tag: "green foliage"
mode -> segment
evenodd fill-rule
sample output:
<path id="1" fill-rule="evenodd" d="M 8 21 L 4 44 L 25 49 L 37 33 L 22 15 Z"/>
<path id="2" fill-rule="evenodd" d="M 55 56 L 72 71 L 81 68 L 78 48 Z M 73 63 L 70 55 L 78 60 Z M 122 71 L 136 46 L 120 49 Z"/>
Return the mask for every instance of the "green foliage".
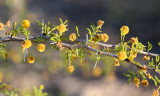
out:
<path id="1" fill-rule="evenodd" d="M 47 96 L 48 94 L 47 93 L 43 93 L 43 89 L 37 88 L 35 86 L 33 87 L 34 89 L 34 95 L 32 96 Z"/>
<path id="2" fill-rule="evenodd" d="M 100 41 L 101 39 L 96 37 L 98 33 L 98 32 L 102 32 L 100 29 L 100 27 L 98 25 L 96 26 L 92 23 L 90 27 L 91 27 L 91 29 L 87 28 L 86 28 L 88 31 L 89 36 L 90 34 L 90 39 L 88 40 L 90 44 L 93 44 Z"/>
<path id="3" fill-rule="evenodd" d="M 125 77 L 129 77 L 128 80 L 128 84 L 130 84 L 130 81 L 133 79 L 131 78 L 135 79 L 136 78 L 136 74 L 140 71 L 138 69 L 138 71 L 134 73 L 132 70 L 128 69 L 128 70 L 130 74 L 123 73 L 123 74 Z"/>
<path id="4" fill-rule="evenodd" d="M 140 71 L 140 74 L 145 81 L 146 78 L 144 74 L 143 71 Z"/>
<path id="5" fill-rule="evenodd" d="M 0 90 L 1 88 L 0 93 L 2 93 L 7 96 L 18 96 L 17 92 L 19 92 L 19 90 L 14 88 L 12 88 L 12 86 L 7 84 L 3 82 L 1 82 L 0 85 Z"/>
<path id="6" fill-rule="evenodd" d="M 78 27 L 76 25 L 75 29 L 76 29 L 77 36 L 80 36 Z"/>
<path id="7" fill-rule="evenodd" d="M 154 61 L 154 59 L 152 57 L 148 64 L 149 67 L 154 68 L 155 68 Z"/>
<path id="8" fill-rule="evenodd" d="M 52 25 L 49 21 L 46 25 L 43 21 L 43 19 L 41 23 L 38 19 L 37 21 L 42 30 L 42 32 L 39 36 L 30 38 L 31 31 L 27 28 L 23 28 L 22 23 L 17 24 L 15 23 L 7 29 L 4 30 L 8 33 L 6 34 L 10 39 L 14 39 L 11 37 L 16 37 L 20 35 L 26 36 L 21 40 L 25 40 L 27 39 L 37 43 L 44 43 L 49 44 L 52 49 L 56 49 L 57 50 L 64 55 L 65 55 L 65 61 L 68 62 L 69 60 L 69 65 L 74 58 L 71 56 L 76 56 L 82 62 L 83 62 L 86 54 L 92 55 L 88 49 L 98 53 L 97 54 L 93 56 L 97 56 L 96 62 L 95 65 L 102 59 L 105 63 L 106 58 L 102 56 L 101 55 L 102 52 L 106 52 L 106 54 L 110 56 L 113 58 L 119 58 L 119 53 L 118 56 L 116 54 L 121 51 L 124 51 L 125 55 L 125 61 L 126 61 L 132 64 L 137 67 L 137 71 L 135 71 L 135 72 L 130 69 L 128 69 L 128 74 L 124 73 L 122 74 L 128 78 L 128 85 L 132 80 L 134 81 L 135 79 L 136 86 L 139 84 L 140 79 L 139 81 L 140 76 L 145 80 L 149 78 L 153 80 L 155 84 L 157 87 L 159 83 L 160 85 L 160 81 L 157 76 L 150 78 L 148 77 L 148 73 L 145 71 L 150 70 L 154 72 L 160 71 L 160 64 L 159 60 L 160 56 L 158 55 L 154 55 L 146 53 L 148 52 L 152 49 L 152 45 L 149 41 L 147 47 L 140 42 L 138 41 L 138 37 L 134 38 L 130 38 L 132 39 L 127 41 L 125 39 L 126 34 L 128 34 L 129 30 L 128 26 L 124 26 L 127 28 L 127 33 L 124 27 L 124 29 L 119 29 L 121 30 L 121 42 L 114 46 L 116 47 L 109 48 L 108 49 L 107 44 L 102 45 L 98 42 L 102 41 L 107 42 L 104 40 L 108 40 L 109 37 L 105 36 L 107 35 L 100 34 L 102 25 L 101 24 L 97 25 L 97 26 L 92 23 L 90 26 L 90 28 L 86 28 L 87 32 L 88 30 L 89 37 L 86 37 L 86 43 L 77 40 L 77 42 L 70 42 L 75 44 L 74 45 L 70 44 L 65 44 L 65 42 L 69 42 L 69 39 L 73 37 L 71 34 L 68 38 L 68 34 L 65 32 L 69 30 L 65 27 L 69 26 L 67 24 L 68 20 L 63 21 L 60 17 L 59 19 L 60 23 L 59 25 Z M 1 84 L 0 86 L 3 90 L 2 94 L 3 93 L 7 96 L 18 96 L 17 91 L 17 90 L 6 84 Z M 22 95 L 23 96 L 47 96 L 47 93 L 44 93 L 42 88 L 33 87 L 34 92 L 27 92 Z M 149 57 L 150 58 L 146 60 L 149 64 L 144 66 L 147 66 L 145 67 L 133 59 L 137 57 L 137 54 L 141 54 Z M 5 48 L 5 44 L 2 44 L 3 42 L 0 45 L 0 51 L 4 58 L 6 58 L 8 54 L 6 53 Z M 74 36 L 76 39 L 80 36 L 78 27 L 77 26 L 75 27 L 76 33 L 76 37 Z M 93 43 L 94 44 L 98 44 L 96 45 L 101 46 L 99 49 L 96 49 L 92 48 Z M 119 64 L 119 60 L 115 60 L 117 64 Z M 129 56 L 134 56 L 134 58 L 130 59 Z M 147 52 L 141 52 L 146 50 L 147 48 Z M 158 45 L 160 45 L 160 42 L 158 42 Z M 25 50 L 29 50 L 26 47 Z M 26 52 L 24 52 L 24 53 L 26 57 Z M 108 53 L 113 54 L 111 55 L 107 54 Z M 123 58 L 124 54 L 122 54 Z M 138 82 L 136 82 L 137 79 Z M 25 48 L 25 43 L 24 46 Z M 84 46 L 79 46 L 82 45 Z"/>
<path id="9" fill-rule="evenodd" d="M 7 45 L 3 44 L 0 44 L 0 51 L 4 58 L 7 58 L 8 56 L 7 51 L 6 53 L 5 46 Z"/>
<path id="10" fill-rule="evenodd" d="M 152 45 L 149 41 L 148 44 L 148 52 L 152 49 Z"/>
<path id="11" fill-rule="evenodd" d="M 44 23 L 39 21 L 38 19 L 37 21 L 39 25 L 42 29 L 42 34 L 48 36 L 52 33 L 50 32 L 53 32 L 55 29 L 56 31 L 56 29 L 55 25 L 51 25 L 49 21 L 48 24 L 44 24 Z"/>
<path id="12" fill-rule="evenodd" d="M 29 39 L 30 33 L 31 32 L 26 29 L 24 27 L 22 32 L 26 37 L 26 39 Z"/>
<path id="13" fill-rule="evenodd" d="M 150 78 L 154 81 L 155 86 L 157 86 L 157 82 L 155 78 L 154 80 L 154 77 Z"/>
<path id="14" fill-rule="evenodd" d="M 127 81 L 128 81 L 128 84 L 130 84 L 131 79 L 132 81 L 132 76 L 129 74 L 124 73 L 122 74 L 126 77 L 129 77 Z"/>

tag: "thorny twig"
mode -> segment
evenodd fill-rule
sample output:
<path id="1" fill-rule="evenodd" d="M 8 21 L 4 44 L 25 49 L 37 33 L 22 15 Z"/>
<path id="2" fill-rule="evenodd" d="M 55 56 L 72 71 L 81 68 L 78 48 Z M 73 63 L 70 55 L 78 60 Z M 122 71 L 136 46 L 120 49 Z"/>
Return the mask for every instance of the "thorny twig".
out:
<path id="1" fill-rule="evenodd" d="M 85 50 L 87 49 L 95 52 L 99 52 L 99 50 L 93 48 L 87 45 L 73 45 L 65 43 L 62 43 L 62 47 L 66 47 L 70 49 L 75 48 L 84 48 Z M 0 43 L 9 42 L 13 41 L 16 42 L 20 42 L 25 40 L 25 38 L 13 37 L 5 37 L 0 39 Z M 39 37 L 44 37 L 45 39 L 49 39 L 51 38 L 43 35 L 39 35 L 41 36 L 30 37 L 29 39 L 33 42 L 36 43 L 40 43 L 34 40 Z M 117 45 L 106 44 L 102 43 L 95 43 L 98 45 L 109 48 L 115 48 Z M 138 50 L 138 52 L 144 55 L 155 56 L 160 56 L 160 54 L 158 54 L 150 53 Z M 100 55 L 105 55 L 117 58 L 119 57 L 115 54 L 113 54 L 105 52 L 100 52 Z M 137 67 L 137 68 L 141 68 L 144 66 L 140 64 L 138 65 L 134 63 L 127 59 L 123 60 Z M 146 67 L 146 69 L 154 72 L 160 75 L 160 72 L 158 71 L 154 68 Z M 46 42 L 40 42 L 43 43 L 56 45 L 56 42 L 48 41 L 44 41 Z M 77 39 L 77 42 L 84 42 L 86 41 L 81 39 L 78 41 Z"/>

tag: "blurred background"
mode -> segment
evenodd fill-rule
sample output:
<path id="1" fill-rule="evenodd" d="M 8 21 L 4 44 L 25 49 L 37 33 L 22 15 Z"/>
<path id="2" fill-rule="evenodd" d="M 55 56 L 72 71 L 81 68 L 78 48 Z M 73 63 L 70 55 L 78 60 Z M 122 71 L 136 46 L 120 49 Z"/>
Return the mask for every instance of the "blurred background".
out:
<path id="1" fill-rule="evenodd" d="M 0 22 L 6 23 L 9 19 L 12 22 L 20 22 L 24 19 L 27 19 L 31 21 L 31 26 L 30 28 L 32 37 L 41 34 L 41 29 L 36 21 L 37 19 L 41 21 L 43 19 L 45 23 L 51 20 L 51 24 L 60 25 L 59 18 L 62 18 L 62 20 L 68 20 L 68 34 L 75 32 L 75 26 L 79 26 L 79 31 L 83 40 L 87 32 L 86 28 L 89 28 L 91 23 L 93 23 L 96 25 L 97 20 L 104 20 L 105 22 L 102 28 L 102 31 L 108 34 L 110 38 L 107 43 L 112 44 L 116 44 L 120 42 L 120 27 L 124 25 L 129 26 L 130 30 L 129 34 L 126 37 L 126 41 L 133 37 L 138 37 L 140 42 L 146 45 L 149 40 L 153 45 L 153 49 L 151 52 L 155 53 L 159 53 L 160 51 L 158 44 L 160 34 L 159 29 L 160 31 L 160 0 L 0 0 Z M 30 48 L 31 54 L 37 58 L 34 64 L 29 64 L 23 61 L 23 54 L 20 43 L 11 42 L 6 45 L 9 56 L 7 59 L 0 58 L 0 78 L 17 88 L 31 90 L 33 85 L 38 86 L 42 83 L 45 87 L 45 92 L 48 92 L 49 96 L 118 96 L 151 96 L 153 89 L 155 89 L 153 82 L 149 81 L 150 85 L 146 88 L 141 86 L 138 89 L 131 81 L 131 85 L 127 85 L 127 78 L 122 75 L 122 73 L 127 71 L 128 67 L 132 68 L 133 70 L 137 70 L 135 67 L 125 62 L 119 62 L 122 66 L 114 68 L 113 64 L 115 59 L 106 56 L 106 62 L 100 61 L 97 66 L 96 70 L 93 70 L 96 58 L 96 54 L 95 53 L 91 56 L 86 55 L 82 63 L 77 59 L 71 63 L 76 67 L 75 72 L 70 76 L 67 71 L 68 62 L 65 62 L 64 58 L 64 54 L 56 50 L 54 50 L 48 47 L 44 53 L 39 53 L 36 49 L 35 45 Z M 137 61 L 143 64 L 146 64 L 146 62 L 142 62 L 142 56 L 138 56 Z M 3 31 L 1 31 L 1 36 L 4 36 Z M 98 48 L 98 45 L 93 47 Z"/>

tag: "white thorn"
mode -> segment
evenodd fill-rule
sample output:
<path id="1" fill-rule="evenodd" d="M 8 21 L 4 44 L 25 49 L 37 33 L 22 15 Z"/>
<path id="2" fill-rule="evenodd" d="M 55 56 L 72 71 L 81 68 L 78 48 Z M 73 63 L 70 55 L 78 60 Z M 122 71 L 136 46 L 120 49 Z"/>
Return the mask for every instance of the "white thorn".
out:
<path id="1" fill-rule="evenodd" d="M 41 35 L 43 35 L 44 31 L 44 20 L 42 18 L 42 23 L 43 27 L 42 25 L 42 31 Z"/>
<path id="2" fill-rule="evenodd" d="M 70 65 L 70 55 L 69 57 L 69 67 Z"/>
<path id="3" fill-rule="evenodd" d="M 97 56 L 96 62 L 94 68 L 95 69 L 96 68 L 99 56 L 98 51 L 97 54 L 96 52 Z"/>
<path id="4" fill-rule="evenodd" d="M 86 45 L 88 45 L 88 34 L 86 34 Z"/>
<path id="5" fill-rule="evenodd" d="M 26 58 L 28 56 L 28 52 L 27 48 L 25 48 L 24 53 L 24 63 Z"/>

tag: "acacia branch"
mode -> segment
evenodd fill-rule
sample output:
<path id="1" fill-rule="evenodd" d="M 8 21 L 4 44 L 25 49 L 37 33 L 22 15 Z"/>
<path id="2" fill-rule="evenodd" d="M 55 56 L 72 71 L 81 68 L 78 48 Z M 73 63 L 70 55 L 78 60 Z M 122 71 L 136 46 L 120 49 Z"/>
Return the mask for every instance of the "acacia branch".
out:
<path id="1" fill-rule="evenodd" d="M 100 51 L 98 50 L 93 48 L 87 45 L 73 45 L 65 43 L 62 43 L 62 47 L 66 47 L 70 49 L 75 48 L 82 48 L 90 50 L 96 52 L 96 53 Z M 13 42 L 11 41 L 16 42 L 21 42 L 25 40 L 25 38 L 15 37 L 5 37 L 0 39 L 0 43 L 9 42 Z M 34 40 L 37 39 L 39 37 L 44 37 L 46 39 L 50 39 L 50 37 L 46 37 L 46 36 L 41 35 L 39 36 L 31 37 L 28 39 L 35 43 L 40 43 L 36 41 Z M 98 45 L 110 48 L 115 48 L 117 45 L 106 44 L 102 43 L 95 43 Z M 139 52 L 144 55 L 156 56 L 160 56 L 160 54 L 158 54 L 150 53 L 138 50 L 138 52 Z M 115 54 L 113 54 L 105 52 L 101 52 L 98 54 L 102 55 L 106 55 L 112 57 L 118 58 L 119 57 Z M 127 59 L 123 60 L 137 67 L 138 69 L 143 67 L 143 65 L 139 64 L 138 65 L 134 63 Z M 146 67 L 146 69 L 156 73 L 160 75 L 160 72 L 158 71 L 154 68 Z M 58 43 L 50 41 L 46 41 L 41 43 L 52 44 L 54 45 Z M 78 41 L 77 39 L 78 42 L 83 42 L 86 40 L 82 40 L 82 39 Z"/>

